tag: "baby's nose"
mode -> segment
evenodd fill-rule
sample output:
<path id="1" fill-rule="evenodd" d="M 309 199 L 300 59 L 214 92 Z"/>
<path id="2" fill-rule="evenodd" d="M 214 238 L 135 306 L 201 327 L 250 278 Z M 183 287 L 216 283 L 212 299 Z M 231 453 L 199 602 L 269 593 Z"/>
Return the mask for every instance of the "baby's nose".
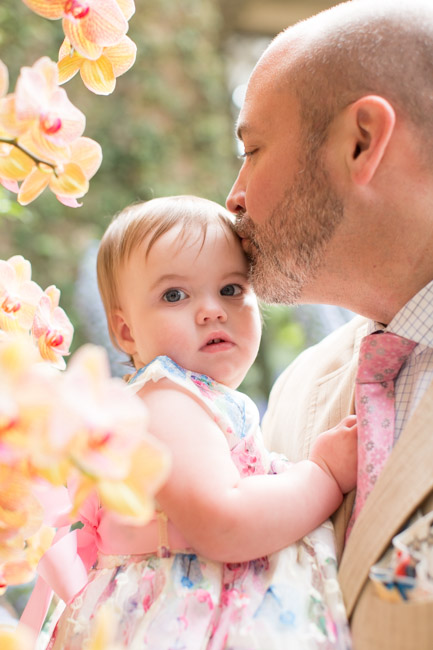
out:
<path id="1" fill-rule="evenodd" d="M 211 322 L 213 321 L 218 322 L 225 322 L 227 319 L 227 315 L 222 305 L 219 301 L 207 301 L 205 305 L 204 303 L 197 309 L 197 322 L 200 324 Z"/>

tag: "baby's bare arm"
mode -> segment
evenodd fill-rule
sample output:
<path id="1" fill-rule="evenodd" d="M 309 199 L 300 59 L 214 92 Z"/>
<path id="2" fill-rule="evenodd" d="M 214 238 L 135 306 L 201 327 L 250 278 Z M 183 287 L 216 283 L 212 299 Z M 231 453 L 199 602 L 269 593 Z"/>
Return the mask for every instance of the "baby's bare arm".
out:
<path id="1" fill-rule="evenodd" d="M 318 437 L 313 445 L 310 455 L 310 460 L 316 463 L 330 475 L 334 478 L 343 493 L 347 493 L 356 486 L 357 466 L 357 421 L 355 415 L 345 417 L 337 426 L 323 433 Z"/>
<path id="2" fill-rule="evenodd" d="M 208 411 L 190 395 L 180 390 L 167 380 L 162 380 L 155 384 L 147 384 L 139 393 L 148 408 L 150 431 L 170 448 L 172 459 L 172 470 L 167 481 L 157 495 L 158 503 L 173 523 L 197 552 L 215 560 L 236 562 L 250 560 L 276 551 L 299 539 L 319 525 L 337 509 L 342 500 L 342 493 L 334 477 L 318 463 L 306 460 L 294 464 L 285 472 L 275 475 L 254 475 L 242 478 L 232 460 L 227 440 Z"/>

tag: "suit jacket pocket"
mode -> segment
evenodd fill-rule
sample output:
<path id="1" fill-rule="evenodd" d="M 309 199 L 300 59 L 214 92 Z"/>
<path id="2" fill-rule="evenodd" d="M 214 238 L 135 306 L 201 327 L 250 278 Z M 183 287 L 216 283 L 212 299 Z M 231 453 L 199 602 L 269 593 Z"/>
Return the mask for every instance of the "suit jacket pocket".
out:
<path id="1" fill-rule="evenodd" d="M 351 621 L 351 626 L 354 650 L 433 650 L 433 600 L 390 602 L 379 597 L 372 582 L 368 581 L 355 607 Z"/>

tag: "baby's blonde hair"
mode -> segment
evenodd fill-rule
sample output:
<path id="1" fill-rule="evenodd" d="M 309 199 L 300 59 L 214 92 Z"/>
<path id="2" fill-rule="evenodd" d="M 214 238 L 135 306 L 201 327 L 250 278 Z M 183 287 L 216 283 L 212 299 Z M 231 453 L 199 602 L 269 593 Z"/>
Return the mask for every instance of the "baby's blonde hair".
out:
<path id="1" fill-rule="evenodd" d="M 186 236 L 194 232 L 205 241 L 208 224 L 219 223 L 226 232 L 234 233 L 234 216 L 216 202 L 194 196 L 182 195 L 158 198 L 130 205 L 115 216 L 102 237 L 97 256 L 97 276 L 99 290 L 105 310 L 110 337 L 115 347 L 119 349 L 111 323 L 111 316 L 114 310 L 120 307 L 118 282 L 117 281 L 119 270 L 128 259 L 133 251 L 146 239 L 148 238 L 146 256 L 158 239 L 176 225 L 182 225 L 181 245 Z"/>

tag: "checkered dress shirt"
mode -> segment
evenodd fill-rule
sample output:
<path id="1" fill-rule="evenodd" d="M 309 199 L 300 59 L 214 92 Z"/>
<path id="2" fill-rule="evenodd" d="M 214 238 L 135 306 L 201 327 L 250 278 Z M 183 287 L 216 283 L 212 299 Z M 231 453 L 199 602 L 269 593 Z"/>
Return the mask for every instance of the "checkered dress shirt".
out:
<path id="1" fill-rule="evenodd" d="M 401 370 L 395 382 L 395 403 L 396 409 L 395 436 L 396 440 L 418 404 L 428 386 L 433 380 L 433 280 L 420 291 L 399 311 L 388 325 L 385 331 L 389 331 L 414 341 L 418 344 Z M 383 325 L 372 321 L 370 331 L 384 329 Z"/>

